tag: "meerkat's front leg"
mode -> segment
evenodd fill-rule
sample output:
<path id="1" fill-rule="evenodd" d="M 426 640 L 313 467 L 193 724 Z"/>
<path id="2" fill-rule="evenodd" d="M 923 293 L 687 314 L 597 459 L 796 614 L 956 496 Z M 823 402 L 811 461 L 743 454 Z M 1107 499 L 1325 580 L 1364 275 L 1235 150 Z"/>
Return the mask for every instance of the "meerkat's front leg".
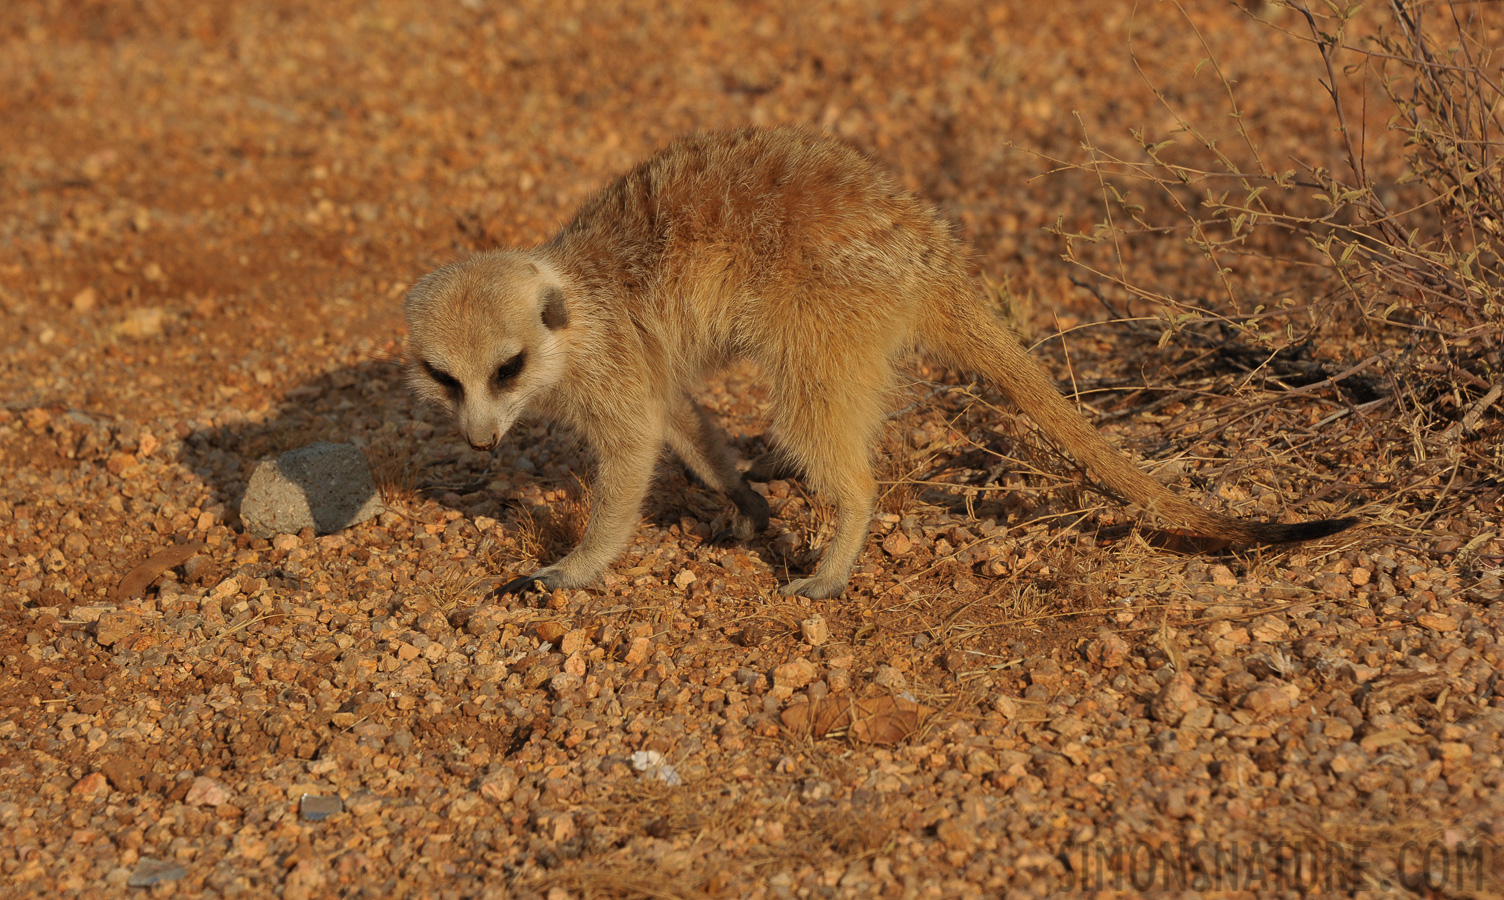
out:
<path id="1" fill-rule="evenodd" d="M 662 442 L 661 431 L 646 429 L 629 435 L 614 435 L 610 447 L 598 447 L 598 469 L 593 485 L 593 505 L 586 531 L 579 545 L 556 563 L 503 585 L 498 592 L 504 594 L 526 591 L 536 584 L 548 590 L 585 587 L 599 582 L 606 569 L 624 550 L 639 522 L 642 501 L 650 484 Z"/>

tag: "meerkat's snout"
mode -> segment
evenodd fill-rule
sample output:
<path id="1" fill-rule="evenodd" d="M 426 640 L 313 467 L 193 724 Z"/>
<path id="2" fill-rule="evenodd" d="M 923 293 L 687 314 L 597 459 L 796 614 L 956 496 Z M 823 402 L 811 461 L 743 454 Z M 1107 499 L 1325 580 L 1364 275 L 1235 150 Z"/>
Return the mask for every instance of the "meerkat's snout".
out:
<path id="1" fill-rule="evenodd" d="M 470 446 L 477 451 L 490 451 L 495 447 L 501 437 L 499 431 L 493 427 L 465 425 L 462 419 L 461 428 Z"/>
<path id="2" fill-rule="evenodd" d="M 464 403 L 456 410 L 456 421 L 461 431 L 472 448 L 481 451 L 488 451 L 494 448 L 510 428 L 515 418 L 487 403 Z"/>

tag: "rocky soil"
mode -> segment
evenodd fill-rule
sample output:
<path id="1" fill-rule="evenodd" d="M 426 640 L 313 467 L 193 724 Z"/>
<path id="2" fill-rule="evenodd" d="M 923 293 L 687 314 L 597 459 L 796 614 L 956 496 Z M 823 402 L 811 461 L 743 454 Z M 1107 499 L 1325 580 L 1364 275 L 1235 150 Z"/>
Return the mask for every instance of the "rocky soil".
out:
<path id="1" fill-rule="evenodd" d="M 0 896 L 317 897 L 1025 897 L 1089 889 L 1496 895 L 1504 888 L 1504 710 L 1500 487 L 1458 468 L 1394 415 L 1350 413 L 1331 386 L 1295 391 L 1157 326 L 1103 325 L 1102 280 L 1064 263 L 1050 225 L 1083 230 L 1101 215 L 1102 184 L 1078 168 L 1083 140 L 1127 152 L 1139 127 L 1161 140 L 1176 124 L 1153 90 L 1218 128 L 1226 93 L 1196 63 L 1212 51 L 1274 156 L 1331 152 L 1319 57 L 1231 4 L 1181 14 L 1167 4 L 1031 3 L 674 4 L 159 2 L 14 0 L 0 9 L 0 750 Z M 1368 525 L 1300 548 L 1193 554 L 1093 492 L 986 388 L 922 363 L 883 440 L 883 505 L 850 591 L 832 602 L 781 598 L 775 586 L 809 568 L 828 532 L 829 509 L 795 479 L 766 485 L 774 526 L 746 547 L 716 543 L 730 509 L 666 460 L 634 544 L 598 589 L 498 599 L 490 588 L 567 550 L 588 514 L 589 463 L 568 433 L 519 425 L 493 456 L 476 453 L 401 384 L 402 293 L 426 269 L 476 248 L 536 241 L 612 175 L 683 130 L 791 121 L 835 130 L 886 162 L 976 246 L 975 265 L 1032 336 L 1066 333 L 1037 350 L 1110 435 L 1181 491 L 1242 514 L 1294 519 L 1359 512 Z M 248 535 L 237 510 L 255 463 L 320 439 L 357 444 L 369 458 L 388 510 L 337 534 Z M 757 372 L 738 366 L 710 383 L 703 397 L 749 458 L 767 447 Z M 1187 298 L 1220 291 L 1176 235 L 1127 257 L 1125 275 Z M 1320 293 L 1313 276 L 1250 260 L 1228 275 L 1250 299 Z M 1374 353 L 1339 322 L 1319 322 L 1310 362 L 1328 379 Z M 1467 446 L 1498 460 L 1499 420 L 1489 412 Z M 1381 119 L 1369 138 L 1376 166 L 1387 149 Z"/>

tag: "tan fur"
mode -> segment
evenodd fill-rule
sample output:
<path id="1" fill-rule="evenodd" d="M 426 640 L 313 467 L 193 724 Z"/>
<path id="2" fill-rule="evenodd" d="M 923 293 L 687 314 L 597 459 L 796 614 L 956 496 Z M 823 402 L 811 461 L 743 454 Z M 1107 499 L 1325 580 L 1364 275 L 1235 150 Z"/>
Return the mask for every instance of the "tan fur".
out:
<path id="1" fill-rule="evenodd" d="M 758 362 L 770 381 L 773 424 L 783 453 L 838 508 L 834 536 L 813 576 L 786 584 L 783 592 L 822 598 L 840 593 L 864 544 L 876 492 L 869 460 L 900 355 L 920 345 L 946 364 L 983 373 L 1106 486 L 1175 526 L 1244 544 L 1309 539 L 1347 527 L 1351 519 L 1282 526 L 1234 519 L 1195 507 L 1147 476 L 1084 421 L 979 297 L 947 225 L 873 163 L 837 139 L 792 128 L 701 135 L 678 140 L 598 193 L 552 240 L 533 250 L 483 253 L 425 276 L 407 299 L 414 389 L 451 409 L 473 444 L 491 447 L 526 407 L 581 431 L 599 463 L 592 516 L 580 546 L 554 565 L 508 586 L 577 587 L 595 582 L 629 541 L 658 456 L 666 442 L 706 484 L 730 494 L 738 506 L 743 537 L 767 524 L 767 505 L 741 478 L 722 435 L 693 403 L 689 392 L 706 374 L 739 357 Z M 522 351 L 522 371 L 498 384 L 492 374 Z M 434 381 L 434 370 L 463 387 L 446 389 Z"/>

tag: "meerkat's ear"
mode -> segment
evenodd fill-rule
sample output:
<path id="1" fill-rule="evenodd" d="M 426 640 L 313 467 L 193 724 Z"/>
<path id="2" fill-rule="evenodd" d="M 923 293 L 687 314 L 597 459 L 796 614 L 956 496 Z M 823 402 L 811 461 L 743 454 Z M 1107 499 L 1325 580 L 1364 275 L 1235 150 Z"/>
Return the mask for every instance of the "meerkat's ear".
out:
<path id="1" fill-rule="evenodd" d="M 549 286 L 544 289 L 541 299 L 541 316 L 543 324 L 551 330 L 557 330 L 568 325 L 569 319 L 562 291 L 556 286 Z"/>

